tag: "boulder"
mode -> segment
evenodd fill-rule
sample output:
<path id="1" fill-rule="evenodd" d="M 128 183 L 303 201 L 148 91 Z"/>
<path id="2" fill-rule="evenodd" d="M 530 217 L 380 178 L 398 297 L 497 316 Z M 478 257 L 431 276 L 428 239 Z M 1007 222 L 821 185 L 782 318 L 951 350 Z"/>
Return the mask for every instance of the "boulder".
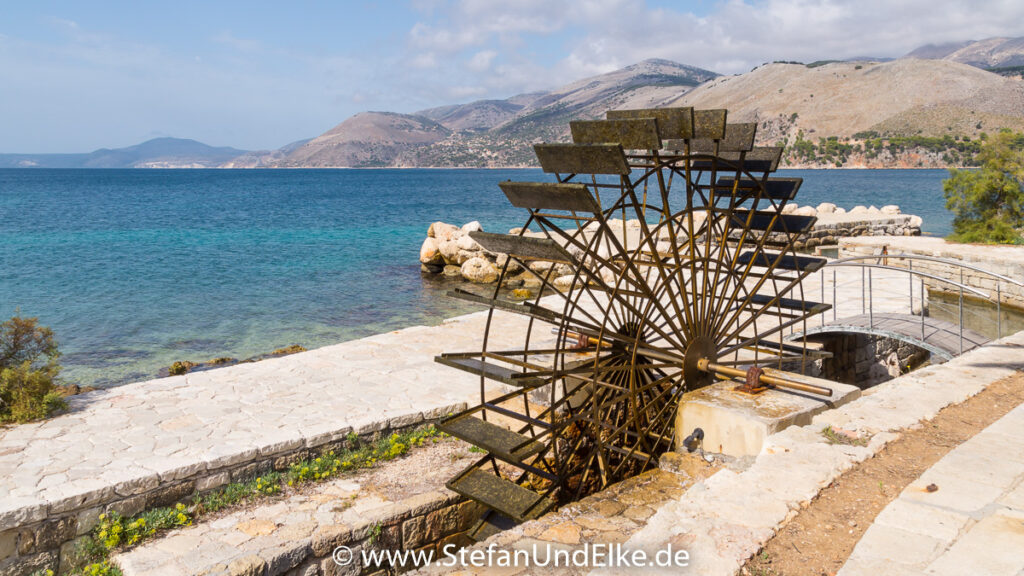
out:
<path id="1" fill-rule="evenodd" d="M 554 266 L 554 263 L 547 261 L 533 261 L 528 263 L 529 269 L 539 274 L 543 275 L 550 269 Z"/>
<path id="2" fill-rule="evenodd" d="M 472 257 L 461 265 L 461 275 L 467 280 L 477 283 L 492 283 L 496 281 L 498 277 L 498 270 L 491 262 L 484 258 L 480 257 Z"/>
<path id="3" fill-rule="evenodd" d="M 449 277 L 456 277 L 461 275 L 461 267 L 454 265 L 447 265 L 443 267 L 443 272 L 444 276 Z"/>
<path id="4" fill-rule="evenodd" d="M 472 221 L 465 224 L 461 227 L 461 231 L 467 234 L 471 232 L 479 231 L 483 231 L 481 224 L 477 221 Z"/>
<path id="5" fill-rule="evenodd" d="M 499 270 L 503 268 L 508 260 L 508 272 L 511 273 L 522 270 L 522 268 L 516 260 L 511 260 L 507 254 L 498 254 L 495 258 L 495 265 Z"/>
<path id="6" fill-rule="evenodd" d="M 444 266 L 440 264 L 421 264 L 421 273 L 437 274 L 443 271 Z"/>
<path id="7" fill-rule="evenodd" d="M 427 236 L 441 240 L 449 240 L 454 232 L 460 229 L 456 226 L 439 221 L 431 224 L 428 230 Z"/>
<path id="8" fill-rule="evenodd" d="M 474 240 L 468 235 L 460 236 L 455 242 L 460 250 L 473 251 L 479 251 L 484 248 Z"/>
<path id="9" fill-rule="evenodd" d="M 867 210 L 868 213 L 873 214 L 879 214 L 881 213 L 879 209 L 876 206 L 872 205 Z"/>
<path id="10" fill-rule="evenodd" d="M 817 216 L 817 211 L 814 207 L 808 206 L 802 206 L 794 211 L 793 214 L 800 216 Z"/>
<path id="11" fill-rule="evenodd" d="M 421 246 L 419 259 L 421 263 L 425 265 L 439 265 L 443 263 L 443 257 L 440 251 L 436 238 L 428 236 Z"/>
<path id="12" fill-rule="evenodd" d="M 450 240 L 447 240 L 439 242 L 439 250 L 445 263 L 452 265 L 461 264 L 461 262 L 457 262 L 459 251 L 458 242 Z"/>
<path id="13" fill-rule="evenodd" d="M 831 214 L 836 212 L 837 208 L 836 204 L 826 202 L 818 205 L 816 210 L 820 214 Z"/>
<path id="14" fill-rule="evenodd" d="M 575 278 L 575 276 L 571 274 L 560 276 L 551 281 L 553 286 L 560 291 L 565 292 L 571 290 L 574 286 L 573 282 Z"/>
<path id="15" fill-rule="evenodd" d="M 881 208 L 880 211 L 882 214 L 891 215 L 898 215 L 902 213 L 898 205 L 886 205 Z"/>
<path id="16" fill-rule="evenodd" d="M 911 215 L 908 221 L 907 225 L 912 228 L 920 228 L 923 223 L 922 217 L 915 215 Z"/>
<path id="17" fill-rule="evenodd" d="M 464 250 L 460 249 L 456 256 L 456 264 L 460 265 L 470 259 L 478 256 L 482 256 L 482 252 L 478 251 Z"/>
<path id="18" fill-rule="evenodd" d="M 841 207 L 836 207 L 834 211 L 835 214 L 843 214 L 847 213 L 846 209 Z"/>
<path id="19" fill-rule="evenodd" d="M 795 203 L 788 203 L 782 208 L 781 213 L 784 214 L 790 214 L 795 212 L 799 207 L 799 205 Z"/>
<path id="20" fill-rule="evenodd" d="M 853 208 L 848 212 L 851 214 L 863 214 L 868 213 L 868 208 L 865 207 L 861 205 L 858 205 Z"/>

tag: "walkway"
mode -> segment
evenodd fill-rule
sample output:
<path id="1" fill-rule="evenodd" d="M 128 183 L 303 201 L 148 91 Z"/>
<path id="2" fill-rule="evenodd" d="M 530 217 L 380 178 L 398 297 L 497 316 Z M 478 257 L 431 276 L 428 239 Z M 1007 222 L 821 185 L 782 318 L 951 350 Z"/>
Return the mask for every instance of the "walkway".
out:
<path id="1" fill-rule="evenodd" d="M 962 345 L 960 327 L 956 324 L 934 318 L 895 313 L 876 313 L 872 315 L 865 314 L 842 318 L 828 322 L 824 325 L 813 327 L 807 330 L 806 335 L 829 333 L 859 333 L 886 337 L 901 340 L 927 350 L 935 357 L 947 360 L 988 343 L 990 339 L 965 328 L 962 333 Z"/>
<path id="2" fill-rule="evenodd" d="M 838 576 L 944 575 L 983 574 L 990 576 L 1016 576 L 1024 573 L 1024 405 L 1020 405 L 998 421 L 951 451 L 902 492 L 900 496 L 885 508 L 859 542 Z M 928 486 L 937 488 L 929 493 Z"/>
<path id="3" fill-rule="evenodd" d="M 254 463 L 302 455 L 303 451 L 339 441 L 351 432 L 366 434 L 383 429 L 407 427 L 454 412 L 479 399 L 479 378 L 435 363 L 432 357 L 443 351 L 478 349 L 487 312 L 458 317 L 435 327 L 414 327 L 275 359 L 136 383 L 71 397 L 70 413 L 45 421 L 0 429 L 0 574 L 13 563 L 47 562 L 46 552 L 37 549 L 33 556 L 12 557 L 6 540 L 19 538 L 13 527 L 46 534 L 51 548 L 91 530 L 100 511 L 111 506 L 127 514 L 217 486 L 251 472 Z M 503 332 L 491 335 L 498 344 L 512 345 L 526 321 L 519 316 L 502 315 Z"/>

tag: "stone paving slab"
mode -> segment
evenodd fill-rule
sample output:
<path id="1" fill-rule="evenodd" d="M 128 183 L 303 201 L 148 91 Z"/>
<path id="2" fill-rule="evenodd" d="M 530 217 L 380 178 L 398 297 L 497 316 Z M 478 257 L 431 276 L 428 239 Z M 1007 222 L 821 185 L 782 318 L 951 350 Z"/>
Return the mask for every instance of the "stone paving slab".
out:
<path id="1" fill-rule="evenodd" d="M 443 351 L 478 349 L 487 312 L 465 315 L 433 327 L 418 326 L 275 359 L 136 383 L 71 397 L 70 413 L 48 420 L 0 430 L 0 531 L 60 514 L 147 492 L 158 486 L 295 449 L 314 447 L 342 438 L 350 432 L 367 433 L 378 429 L 405 427 L 459 410 L 479 396 L 479 378 L 433 363 L 433 356 Z M 491 337 L 513 345 L 524 319 L 501 314 L 504 331 Z"/>
<path id="2" fill-rule="evenodd" d="M 1024 569 L 1024 412 L 1023 404 L 950 452 L 904 489 L 902 493 L 880 513 L 875 522 L 866 532 L 841 570 L 839 576 L 885 576 L 891 574 L 914 574 L 943 575 L 979 574 L 1014 576 Z M 931 493 L 925 488 L 933 483 L 939 489 Z"/>

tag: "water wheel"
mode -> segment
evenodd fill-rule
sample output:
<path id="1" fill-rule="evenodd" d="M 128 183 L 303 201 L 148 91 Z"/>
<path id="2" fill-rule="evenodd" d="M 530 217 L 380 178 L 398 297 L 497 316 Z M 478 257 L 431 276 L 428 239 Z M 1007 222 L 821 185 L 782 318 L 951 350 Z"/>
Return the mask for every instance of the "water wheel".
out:
<path id="1" fill-rule="evenodd" d="M 753 393 L 772 386 L 828 395 L 830 391 L 799 381 L 812 358 L 805 343 L 786 343 L 782 336 L 830 306 L 804 300 L 800 280 L 823 266 L 826 260 L 796 253 L 793 245 L 814 225 L 815 217 L 786 213 L 785 206 L 797 195 L 802 179 L 769 177 L 777 168 L 782 149 L 753 147 L 756 124 L 727 124 L 726 110 L 668 109 L 608 111 L 606 120 L 570 122 L 573 143 L 534 146 L 543 171 L 554 175 L 556 182 L 503 182 L 499 185 L 511 203 L 529 213 L 519 234 L 471 233 L 472 238 L 489 251 L 506 255 L 497 286 L 489 297 L 458 290 L 451 294 L 490 307 L 481 351 L 441 354 L 436 361 L 480 376 L 481 404 L 443 421 L 440 428 L 483 449 L 487 454 L 448 483 L 449 488 L 487 506 L 490 511 L 470 534 L 476 540 L 656 465 L 659 456 L 674 446 L 676 409 L 682 394 L 727 379 L 742 379 L 742 390 Z M 526 318 L 519 345 L 507 350 L 490 343 L 508 313 Z M 540 286 L 530 301 L 513 301 L 504 287 L 527 279 Z M 497 418 L 517 423 L 511 429 L 493 422 Z"/>

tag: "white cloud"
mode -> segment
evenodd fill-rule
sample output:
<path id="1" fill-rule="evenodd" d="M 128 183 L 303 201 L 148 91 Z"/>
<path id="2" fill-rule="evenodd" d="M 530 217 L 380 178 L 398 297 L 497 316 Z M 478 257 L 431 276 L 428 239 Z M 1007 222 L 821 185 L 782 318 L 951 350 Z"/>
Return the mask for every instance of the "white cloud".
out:
<path id="1" fill-rule="evenodd" d="M 493 61 L 497 55 L 497 52 L 493 50 L 485 50 L 475 53 L 472 58 L 468 61 L 466 65 L 471 71 L 478 72 L 483 72 L 489 69 Z"/>

